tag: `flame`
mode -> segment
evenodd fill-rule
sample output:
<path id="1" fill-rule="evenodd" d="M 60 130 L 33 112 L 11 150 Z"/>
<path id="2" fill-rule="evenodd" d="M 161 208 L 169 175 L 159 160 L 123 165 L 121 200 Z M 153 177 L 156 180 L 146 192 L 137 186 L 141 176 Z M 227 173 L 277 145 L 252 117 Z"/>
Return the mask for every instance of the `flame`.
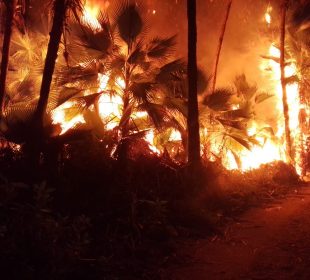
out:
<path id="1" fill-rule="evenodd" d="M 148 143 L 149 144 L 149 148 L 156 154 L 161 154 L 161 151 L 156 147 L 154 142 L 155 136 L 155 134 L 153 128 L 152 130 L 148 131 L 144 138 Z"/>
<path id="2" fill-rule="evenodd" d="M 265 59 L 262 63 L 261 70 L 264 71 L 269 81 L 275 97 L 275 109 L 278 113 L 275 135 L 277 139 L 277 141 L 267 138 L 255 136 L 258 130 L 258 125 L 254 122 L 250 128 L 249 126 L 248 133 L 249 136 L 254 136 L 256 141 L 261 145 L 252 145 L 251 150 L 243 149 L 238 155 L 241 162 L 237 163 L 235 157 L 231 151 L 228 151 L 223 162 L 228 169 L 240 169 L 244 171 L 251 169 L 258 168 L 263 164 L 279 160 L 289 162 L 285 152 L 286 147 L 285 142 L 285 129 L 283 111 L 282 97 L 283 95 L 281 81 L 281 73 L 280 66 L 278 61 L 281 54 L 279 49 L 274 44 L 270 44 L 268 52 L 271 59 Z M 299 85 L 297 79 L 292 79 L 291 83 L 287 84 L 286 88 L 287 92 L 287 102 L 289 106 L 289 125 L 291 132 L 291 136 L 295 149 L 294 159 L 296 171 L 300 174 L 301 172 L 301 156 L 298 147 L 302 144 L 300 140 L 301 130 L 299 120 L 299 113 L 302 108 L 299 95 Z M 298 74 L 296 61 L 291 59 L 287 63 L 285 70 L 285 78 L 295 78 Z M 272 7 L 268 7 L 265 16 L 265 21 L 269 26 L 271 23 L 271 15 Z M 217 149 L 213 149 L 215 153 L 220 151 Z"/>
<path id="3" fill-rule="evenodd" d="M 268 13 L 265 14 L 265 19 L 268 24 L 271 24 L 271 15 Z"/>
<path id="4" fill-rule="evenodd" d="M 247 131 L 247 135 L 255 140 L 248 149 L 242 149 L 237 152 L 238 160 L 234 151 L 228 149 L 223 156 L 223 142 L 226 141 L 224 137 L 220 139 L 216 137 L 210 139 L 207 129 L 202 130 L 202 137 L 208 138 L 208 143 L 211 153 L 210 159 L 215 161 L 218 155 L 222 155 L 222 163 L 228 169 L 239 169 L 243 171 L 258 168 L 263 164 L 280 160 L 288 162 L 285 151 L 285 133 L 283 112 L 282 97 L 281 75 L 280 66 L 278 62 L 281 54 L 275 44 L 271 44 L 267 49 L 269 57 L 274 59 L 264 59 L 261 64 L 261 70 L 265 74 L 267 82 L 274 96 L 275 109 L 278 115 L 274 129 L 275 134 L 274 137 L 259 134 L 262 126 L 254 121 L 250 123 Z M 98 101 L 99 114 L 104 124 L 105 130 L 112 130 L 118 127 L 123 114 L 123 94 L 126 89 L 126 83 L 123 77 L 117 77 L 111 87 L 110 77 L 110 73 L 98 73 L 98 86 L 97 90 L 102 93 Z M 295 148 L 302 144 L 300 138 L 301 132 L 299 120 L 299 113 L 302 108 L 299 96 L 299 86 L 298 81 L 293 81 L 287 85 L 287 101 L 289 105 L 289 111 L 291 135 Z M 52 112 L 53 123 L 61 125 L 61 134 L 80 123 L 85 123 L 84 115 L 80 114 L 71 119 L 66 119 L 66 109 L 71 108 L 77 105 L 74 101 L 68 101 L 60 107 L 56 109 Z M 96 17 L 100 11 L 98 7 L 91 6 L 88 2 L 84 8 L 84 13 L 82 19 L 82 23 L 89 26 L 96 32 L 100 32 L 102 28 Z M 159 147 L 156 147 L 156 131 L 150 127 L 144 138 L 148 143 L 151 150 L 158 155 L 162 153 Z M 287 64 L 285 68 L 285 76 L 288 78 L 298 75 L 296 60 L 291 59 Z M 172 129 L 169 138 L 169 142 L 180 142 L 182 138 L 179 131 Z M 138 120 L 147 120 L 147 112 L 133 112 L 131 118 L 133 121 Z M 300 152 L 296 148 L 294 157 L 296 169 L 300 174 L 301 167 Z M 273 8 L 269 5 L 264 16 L 267 25 L 270 26 L 272 20 L 271 13 Z M 238 105 L 233 105 L 235 109 L 238 109 Z M 154 9 L 153 14 L 157 14 Z M 121 45 L 121 50 L 125 47 Z M 85 95 L 90 94 L 85 91 Z"/>
<path id="5" fill-rule="evenodd" d="M 110 73 L 103 74 L 98 72 L 98 91 L 103 92 L 98 101 L 98 106 L 99 114 L 107 130 L 112 130 L 119 126 L 119 123 L 122 117 L 123 111 L 123 102 L 122 95 L 126 87 L 126 83 L 122 77 L 117 77 L 113 86 L 114 92 L 116 91 L 116 94 L 110 94 L 109 91 L 111 89 L 109 83 Z M 85 123 L 84 117 L 80 114 L 69 120 L 66 119 L 66 109 L 74 107 L 76 104 L 69 101 L 56 109 L 52 113 L 53 124 L 60 124 L 61 128 L 61 134 L 63 134 L 75 126 L 79 123 Z M 87 2 L 84 8 L 82 19 L 83 24 L 91 27 L 94 32 L 99 32 L 103 29 L 97 19 L 97 17 L 100 11 L 98 7 L 92 6 Z M 154 145 L 155 133 L 153 129 L 151 129 L 144 138 L 148 143 L 151 150 L 156 154 L 160 154 L 160 150 Z M 136 112 L 132 117 L 133 120 L 138 119 L 146 119 L 148 113 L 144 112 Z M 176 133 L 171 137 L 177 138 Z M 86 90 L 85 95 L 89 94 Z"/>
<path id="6" fill-rule="evenodd" d="M 68 101 L 63 104 L 52 111 L 52 123 L 55 124 L 59 124 L 61 127 L 61 131 L 60 135 L 64 134 L 65 133 L 70 129 L 74 127 L 78 124 L 86 123 L 85 122 L 85 120 L 82 114 L 78 114 L 72 118 L 67 120 L 66 115 L 66 109 L 71 109 L 75 107 L 77 107 L 77 103 L 72 101 Z"/>
<path id="7" fill-rule="evenodd" d="M 223 156 L 222 161 L 223 165 L 228 169 L 239 169 L 243 171 L 258 168 L 263 164 L 269 163 L 275 161 L 281 160 L 285 162 L 289 162 L 286 154 L 285 135 L 285 129 L 283 109 L 282 96 L 281 72 L 279 60 L 281 54 L 280 49 L 275 46 L 275 44 L 271 44 L 268 49 L 268 56 L 271 58 L 262 60 L 261 68 L 274 95 L 275 109 L 277 113 L 275 132 L 275 137 L 259 135 L 260 127 L 255 121 L 250 123 L 247 131 L 248 136 L 254 138 L 255 142 L 248 149 L 244 148 L 237 152 L 228 149 Z M 287 92 L 287 102 L 289 106 L 289 125 L 291 132 L 292 141 L 295 149 L 294 160 L 296 170 L 300 175 L 301 171 L 301 153 L 299 150 L 302 141 L 300 136 L 302 135 L 299 120 L 300 111 L 303 107 L 301 104 L 299 94 L 299 86 L 298 79 L 294 78 L 298 76 L 297 64 L 294 59 L 286 60 L 287 64 L 284 70 L 286 78 L 290 78 L 291 82 L 287 84 L 286 88 Z M 224 141 L 231 141 L 224 138 L 218 139 L 214 138 L 210 140 L 210 149 L 213 154 L 212 159 L 215 160 L 217 155 L 223 154 L 223 145 Z M 268 27 L 272 21 L 271 13 L 273 8 L 269 5 L 264 16 Z"/>
<path id="8" fill-rule="evenodd" d="M 82 23 L 85 25 L 90 26 L 95 32 L 99 32 L 103 29 L 102 28 L 97 18 L 100 12 L 99 7 L 95 6 L 91 6 L 87 1 L 86 4 L 84 8 L 82 19 Z"/>
<path id="9" fill-rule="evenodd" d="M 269 6 L 268 5 L 267 10 L 264 16 L 265 16 L 265 20 L 268 25 L 272 24 L 271 23 L 272 18 L 271 17 L 272 8 L 273 7 Z"/>

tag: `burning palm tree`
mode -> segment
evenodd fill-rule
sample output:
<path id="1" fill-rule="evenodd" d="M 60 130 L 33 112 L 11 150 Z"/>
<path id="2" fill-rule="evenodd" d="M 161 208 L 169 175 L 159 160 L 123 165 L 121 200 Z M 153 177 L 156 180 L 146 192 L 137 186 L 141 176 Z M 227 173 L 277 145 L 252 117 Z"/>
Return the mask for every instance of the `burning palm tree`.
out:
<path id="1" fill-rule="evenodd" d="M 172 56 L 175 44 L 175 37 L 160 38 L 156 37 L 147 41 L 142 7 L 130 1 L 124 1 L 114 9 L 112 19 L 104 12 L 96 11 L 96 16 L 85 13 L 81 21 L 82 25 L 73 22 L 71 43 L 68 47 L 70 57 L 72 62 L 79 62 L 69 67 L 64 67 L 59 80 L 62 86 L 76 89 L 77 94 L 96 93 L 98 98 L 95 108 L 102 120 L 107 130 L 117 130 L 118 138 L 123 140 L 134 136 L 137 131 L 141 137 L 142 131 L 151 143 L 154 136 L 149 127 L 153 126 L 160 131 L 173 127 L 181 133 L 184 143 L 186 138 L 184 125 L 180 122 L 186 114 L 185 103 L 182 98 L 184 94 L 183 86 L 186 74 L 185 64 L 180 60 L 173 60 Z"/>

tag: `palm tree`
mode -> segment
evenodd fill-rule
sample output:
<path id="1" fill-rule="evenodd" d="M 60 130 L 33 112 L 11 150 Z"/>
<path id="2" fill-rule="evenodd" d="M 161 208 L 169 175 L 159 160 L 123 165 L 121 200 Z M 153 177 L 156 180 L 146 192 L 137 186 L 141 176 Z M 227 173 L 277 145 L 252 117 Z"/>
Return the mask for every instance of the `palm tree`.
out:
<path id="1" fill-rule="evenodd" d="M 280 37 L 280 62 L 281 78 L 281 82 L 283 97 L 282 96 L 283 110 L 285 122 L 285 126 L 286 146 L 286 150 L 289 160 L 291 161 L 293 157 L 292 156 L 292 148 L 290 132 L 289 121 L 289 110 L 287 100 L 287 95 L 286 86 L 287 84 L 285 74 L 285 45 L 286 23 L 286 16 L 288 5 L 288 0 L 284 0 L 282 4 L 281 11 L 281 24 L 280 28 L 281 32 Z"/>
<path id="2" fill-rule="evenodd" d="M 248 135 L 248 128 L 251 121 L 255 120 L 255 106 L 274 96 L 260 91 L 253 85 L 249 84 L 244 74 L 235 76 L 234 83 L 234 89 L 228 88 L 216 88 L 213 94 L 209 95 L 205 98 L 201 107 L 200 118 L 204 128 L 206 128 L 208 133 L 204 137 L 203 145 L 205 146 L 205 154 L 207 158 L 214 157 L 223 160 L 228 151 L 232 154 L 238 167 L 241 168 L 240 153 L 245 149 L 250 150 L 254 146 L 259 146 L 263 145 L 256 140 L 257 135 L 261 138 L 270 139 L 276 141 L 273 130 L 268 124 L 262 125 L 255 135 Z M 214 115 L 211 124 L 209 114 Z"/>
<path id="3" fill-rule="evenodd" d="M 307 109 L 309 108 L 310 100 L 310 95 L 308 94 L 310 87 L 310 40 L 309 42 L 310 34 L 310 17 L 309 17 L 310 1 L 291 1 L 289 7 L 287 19 L 288 31 L 287 35 L 289 52 L 295 59 L 299 74 L 300 80 L 296 75 L 294 80 L 299 82 L 299 89 L 300 101 L 303 106 L 300 110 L 299 115 L 299 123 L 301 130 L 299 138 L 300 142 L 300 147 L 295 147 L 300 151 L 301 157 L 302 175 L 306 175 L 309 162 L 307 163 L 309 156 L 309 151 L 307 151 L 307 142 L 309 138 L 310 125 L 309 118 L 309 114 L 307 114 Z"/>
<path id="4" fill-rule="evenodd" d="M 11 40 L 14 15 L 16 8 L 17 0 L 7 0 L 5 1 L 4 1 L 6 8 L 6 17 L 4 35 L 2 51 L 1 69 L 0 78 L 0 117 L 2 116 L 3 110 L 3 104 L 4 100 L 6 83 L 8 64 L 9 60 L 10 46 Z"/>
<path id="5" fill-rule="evenodd" d="M 42 129 L 44 117 L 46 113 L 49 95 L 53 76 L 60 43 L 64 28 L 66 18 L 67 14 L 70 9 L 74 11 L 81 10 L 81 4 L 80 0 L 55 0 L 53 3 L 53 14 L 54 14 L 51 32 L 50 33 L 50 38 L 48 46 L 46 58 L 43 73 L 42 82 L 40 91 L 40 95 L 35 115 L 34 121 L 39 125 L 38 128 Z"/>
<path id="6" fill-rule="evenodd" d="M 181 132 L 185 144 L 185 128 L 178 120 L 186 115 L 186 110 L 183 99 L 184 93 L 183 85 L 186 75 L 185 63 L 178 59 L 173 61 L 172 56 L 175 45 L 175 36 L 164 38 L 156 37 L 150 40 L 146 38 L 145 33 L 146 29 L 141 6 L 132 1 L 124 1 L 114 9 L 112 20 L 103 11 L 99 14 L 97 19 L 99 26 L 94 27 L 88 22 L 81 21 L 82 25 L 75 23 L 71 24 L 72 34 L 71 43 L 68 47 L 70 60 L 78 62 L 69 68 L 65 67 L 60 75 L 59 81 L 61 85 L 65 87 L 75 81 L 79 81 L 76 93 L 87 90 L 91 92 L 98 92 L 98 75 L 107 77 L 106 87 L 99 93 L 104 95 L 119 96 L 122 100 L 122 106 L 117 128 L 120 142 L 133 136 L 138 132 L 149 129 L 151 124 L 160 131 L 170 127 L 174 127 Z M 148 117 L 146 122 L 133 116 L 139 112 L 146 112 Z"/>
<path id="7" fill-rule="evenodd" d="M 196 12 L 196 0 L 187 0 L 188 31 L 188 117 L 187 121 L 188 127 L 188 163 L 192 166 L 200 166 L 200 145 L 199 122 L 198 118 L 199 116 L 198 108 L 197 91 L 197 52 L 196 48 L 197 40 Z"/>

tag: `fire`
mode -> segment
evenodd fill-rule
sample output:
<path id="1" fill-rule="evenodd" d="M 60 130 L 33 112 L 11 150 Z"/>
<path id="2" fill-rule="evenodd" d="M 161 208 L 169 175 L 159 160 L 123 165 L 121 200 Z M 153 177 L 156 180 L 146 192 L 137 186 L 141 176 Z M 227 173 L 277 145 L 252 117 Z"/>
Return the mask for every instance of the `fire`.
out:
<path id="1" fill-rule="evenodd" d="M 227 169 L 240 169 L 244 171 L 251 169 L 259 168 L 263 164 L 279 160 L 287 162 L 289 161 L 286 154 L 284 117 L 283 113 L 281 75 L 279 60 L 281 53 L 274 43 L 269 46 L 268 53 L 269 59 L 264 59 L 261 66 L 261 70 L 264 71 L 266 77 L 273 91 L 275 103 L 275 109 L 278 113 L 277 122 L 275 130 L 276 140 L 258 136 L 259 127 L 254 121 L 248 129 L 248 136 L 253 136 L 260 145 L 256 144 L 251 146 L 251 150 L 244 149 L 238 153 L 239 160 L 237 162 L 233 152 L 229 150 L 224 157 L 223 162 Z M 289 79 L 291 78 L 291 82 L 287 84 L 286 88 L 287 92 L 287 102 L 289 105 L 289 125 L 291 132 L 291 136 L 295 149 L 294 158 L 294 162 L 296 170 L 300 175 L 301 171 L 301 163 L 299 147 L 302 144 L 300 138 L 301 132 L 299 120 L 299 114 L 302 107 L 299 96 L 299 86 L 298 79 L 294 78 L 298 76 L 297 65 L 295 60 L 287 60 L 287 64 L 285 68 L 285 77 Z M 272 19 L 271 17 L 272 7 L 269 6 L 265 14 L 265 20 L 268 26 L 271 24 Z M 213 142 L 211 150 L 216 154 L 220 154 L 220 144 Z"/>
<path id="2" fill-rule="evenodd" d="M 156 147 L 154 142 L 155 136 L 154 130 L 149 130 L 151 131 L 148 131 L 144 138 L 149 144 L 149 147 L 153 152 L 157 154 L 161 154 L 161 151 Z"/>
<path id="3" fill-rule="evenodd" d="M 269 5 L 265 14 L 265 20 L 268 25 L 272 24 L 271 23 L 271 17 L 272 7 L 270 6 Z"/>
<path id="4" fill-rule="evenodd" d="M 115 79 L 116 93 L 110 94 L 110 89 L 108 84 L 110 77 L 110 73 L 103 74 L 98 72 L 98 92 L 102 92 L 102 93 L 98 101 L 99 114 L 107 130 L 112 130 L 118 127 L 123 113 L 123 103 L 122 94 L 126 87 L 126 83 L 122 77 L 118 77 Z M 79 114 L 73 118 L 68 120 L 66 117 L 66 110 L 75 106 L 74 102 L 69 101 L 56 109 L 52 113 L 53 124 L 60 124 L 62 130 L 60 134 L 64 134 L 70 129 L 80 123 L 85 123 L 85 120 L 82 114 Z M 102 29 L 97 17 L 101 10 L 96 6 L 92 6 L 87 2 L 84 8 L 82 19 L 83 24 L 91 27 L 94 32 L 100 32 Z M 148 143 L 151 150 L 156 154 L 160 154 L 160 150 L 156 148 L 154 143 L 155 135 L 154 129 L 150 129 L 147 133 L 144 138 Z M 147 112 L 135 112 L 132 116 L 132 120 L 139 119 L 147 119 Z M 177 132 L 170 136 L 173 138 L 178 138 Z M 83 95 L 89 95 L 88 90 Z"/>
<path id="5" fill-rule="evenodd" d="M 99 13 L 99 7 L 95 6 L 91 6 L 87 3 L 86 2 L 83 13 L 82 21 L 85 25 L 89 25 L 94 31 L 98 32 L 102 30 L 101 26 L 98 20 L 97 21 L 97 17 Z"/>
<path id="6" fill-rule="evenodd" d="M 66 116 L 66 110 L 68 109 L 72 109 L 78 105 L 77 103 L 70 101 L 68 101 L 51 112 L 53 113 L 52 114 L 53 124 L 60 124 L 61 128 L 61 132 L 60 135 L 64 134 L 65 133 L 70 129 L 74 127 L 78 124 L 80 124 L 85 123 L 85 120 L 82 114 L 78 114 L 72 118 L 71 119 Z"/>
<path id="7" fill-rule="evenodd" d="M 285 135 L 283 111 L 282 98 L 281 75 L 279 60 L 281 53 L 274 42 L 267 48 L 269 59 L 264 59 L 261 64 L 261 70 L 265 75 L 268 84 L 274 99 L 275 109 L 277 113 L 277 119 L 274 129 L 274 137 L 263 135 L 259 133 L 263 127 L 253 120 L 247 129 L 247 136 L 252 137 L 255 141 L 250 145 L 249 149 L 243 148 L 236 153 L 232 150 L 228 149 L 223 153 L 223 143 L 227 140 L 223 136 L 219 141 L 219 137 L 207 140 L 210 147 L 211 155 L 211 160 L 215 160 L 218 156 L 222 157 L 222 163 L 228 169 L 239 169 L 243 171 L 258 168 L 263 164 L 281 160 L 288 162 L 285 150 Z M 110 73 L 98 73 L 98 86 L 97 91 L 102 93 L 97 102 L 100 117 L 106 130 L 112 130 L 118 127 L 123 114 L 123 94 L 127 87 L 126 83 L 122 77 L 116 77 L 113 87 L 113 92 L 110 86 Z M 301 132 L 299 120 L 299 113 L 302 108 L 299 96 L 299 84 L 297 79 L 291 79 L 292 81 L 287 84 L 287 101 L 289 105 L 289 111 L 291 135 L 295 149 L 294 160 L 296 169 L 299 173 L 301 169 L 299 146 L 301 142 L 300 138 Z M 66 110 L 75 106 L 75 102 L 69 101 L 52 112 L 53 123 L 60 124 L 62 129 L 61 134 L 80 123 L 85 123 L 84 117 L 81 113 L 71 119 L 66 117 Z M 96 33 L 103 29 L 96 18 L 100 11 L 98 7 L 94 7 L 87 4 L 84 9 L 82 20 L 84 24 L 90 26 Z M 144 138 L 148 143 L 150 148 L 154 153 L 159 154 L 163 153 L 162 148 L 156 147 L 156 130 L 149 126 L 146 134 Z M 297 64 L 293 59 L 286 62 L 285 73 L 286 78 L 292 78 L 298 75 Z M 179 131 L 172 129 L 171 130 L 168 142 L 180 142 L 182 138 Z M 147 120 L 147 112 L 132 112 L 131 120 Z M 272 21 L 271 13 L 273 8 L 269 6 L 264 16 L 266 22 L 269 28 Z M 206 129 L 202 131 L 202 137 L 208 138 L 208 132 Z M 85 95 L 90 94 L 85 91 Z M 157 13 L 154 9 L 153 14 Z M 234 105 L 238 109 L 238 105 Z"/>

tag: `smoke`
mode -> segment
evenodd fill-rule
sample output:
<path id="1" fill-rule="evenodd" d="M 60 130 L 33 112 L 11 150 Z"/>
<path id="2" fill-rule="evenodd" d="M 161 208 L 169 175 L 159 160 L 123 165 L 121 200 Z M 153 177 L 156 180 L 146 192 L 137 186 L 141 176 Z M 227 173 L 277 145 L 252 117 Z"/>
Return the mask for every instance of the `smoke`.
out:
<path id="1" fill-rule="evenodd" d="M 226 30 L 218 71 L 218 81 L 217 86 L 229 86 L 234 78 L 238 74 L 245 73 L 248 79 L 259 86 L 263 86 L 265 79 L 262 75 L 259 67 L 261 59 L 260 55 L 268 53 L 268 44 L 267 39 L 261 30 L 265 27 L 264 14 L 269 4 L 276 5 L 278 1 L 258 0 L 234 0 L 232 6 Z M 198 64 L 206 73 L 210 73 L 213 68 L 219 37 L 225 14 L 228 0 L 197 0 L 197 7 L 198 42 L 197 46 L 198 52 Z M 156 9 L 156 14 L 149 14 L 149 21 L 153 35 L 159 35 L 166 36 L 174 34 L 178 34 L 178 45 L 177 52 L 179 56 L 186 57 L 187 53 L 187 27 L 186 0 L 148 0 L 147 5 L 150 12 Z"/>
<path id="2" fill-rule="evenodd" d="M 260 68 L 262 60 L 261 55 L 267 55 L 270 44 L 266 35 L 263 31 L 266 27 L 264 15 L 269 5 L 273 6 L 273 12 L 274 20 L 278 20 L 279 15 L 277 8 L 279 1 L 275 0 L 233 0 L 233 2 L 227 26 L 220 58 L 217 81 L 217 87 L 231 87 L 235 76 L 244 73 L 251 84 L 256 84 L 259 90 L 271 93 L 272 87 L 264 73 Z M 187 58 L 187 0 L 140 0 L 146 13 L 149 37 L 177 35 L 178 44 L 176 50 L 176 56 L 182 58 Z M 227 6 L 229 0 L 197 0 L 197 14 L 198 36 L 197 48 L 198 52 L 198 66 L 207 74 L 211 74 L 213 67 L 221 29 L 222 27 Z M 117 0 L 88 0 L 86 1 L 106 8 L 111 7 L 119 1 Z M 270 116 L 270 109 L 272 112 L 273 101 L 265 101 L 263 107 L 259 109 L 261 115 L 268 111 L 269 118 L 274 119 L 278 116 Z"/>
<path id="3" fill-rule="evenodd" d="M 279 16 L 278 9 L 279 1 L 257 0 L 233 0 L 233 2 L 227 26 L 220 58 L 217 81 L 217 87 L 232 87 L 235 76 L 244 73 L 251 84 L 257 84 L 258 90 L 273 94 L 274 86 L 267 80 L 271 77 L 266 76 L 266 72 L 261 70 L 262 59 L 261 55 L 267 55 L 271 42 L 265 32 L 266 24 L 264 15 L 269 5 L 273 6 L 273 20 L 278 22 Z M 197 48 L 198 52 L 198 66 L 207 74 L 211 74 L 215 59 L 220 33 L 223 23 L 226 11 L 228 0 L 197 0 L 197 14 L 198 36 Z M 178 41 L 177 54 L 182 57 L 187 57 L 187 25 L 186 0 L 149 0 L 147 3 L 150 11 L 156 9 L 156 15 L 150 15 L 150 23 L 152 32 L 156 35 L 160 35 L 165 36 L 174 34 L 178 34 Z M 271 98 L 257 107 L 257 112 L 263 121 L 275 126 L 275 121 L 279 116 L 275 109 L 275 100 Z"/>

